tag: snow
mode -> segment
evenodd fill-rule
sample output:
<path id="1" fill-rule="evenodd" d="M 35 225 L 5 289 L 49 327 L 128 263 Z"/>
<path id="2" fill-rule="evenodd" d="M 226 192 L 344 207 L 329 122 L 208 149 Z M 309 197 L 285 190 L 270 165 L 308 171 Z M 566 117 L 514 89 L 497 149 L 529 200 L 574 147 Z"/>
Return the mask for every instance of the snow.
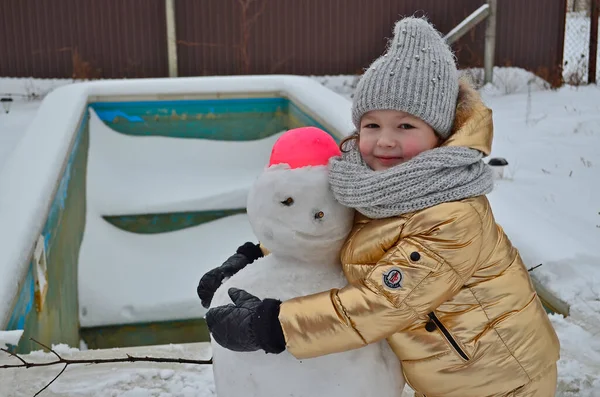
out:
<path id="1" fill-rule="evenodd" d="M 267 164 L 271 148 L 279 134 L 260 140 L 245 142 L 226 142 L 155 137 L 133 137 L 118 133 L 106 126 L 90 108 L 90 149 L 88 163 L 88 192 L 87 221 L 79 259 L 79 290 L 80 322 L 82 326 L 96 326 L 192 318 L 202 316 L 205 311 L 199 304 L 195 288 L 200 277 L 208 270 L 221 264 L 243 241 L 257 241 L 244 215 L 231 216 L 203 225 L 161 235 L 142 235 L 123 231 L 105 222 L 100 216 L 107 215 L 136 214 L 193 211 L 245 207 L 249 187 Z M 329 103 L 315 113 L 324 117 L 325 112 L 333 113 L 341 108 L 349 109 L 346 101 L 334 94 L 328 95 Z M 300 96 L 306 93 L 292 89 L 290 93 Z M 157 290 L 168 290 L 169 294 L 156 294 Z M 323 89 L 321 85 L 306 79 L 316 87 Z M 338 122 L 344 132 L 346 122 Z M 216 167 L 220 173 L 212 172 Z"/>
<path id="2" fill-rule="evenodd" d="M 566 320 L 558 315 L 550 316 L 561 341 L 561 358 L 559 365 L 559 396 L 600 396 L 600 344 L 597 338 L 597 330 L 600 325 L 600 257 L 597 247 L 600 240 L 600 187 L 597 168 L 600 163 L 600 92 L 599 86 L 563 87 L 557 90 L 544 90 L 544 85 L 530 73 L 514 68 L 495 68 L 495 85 L 482 87 L 482 98 L 493 111 L 495 133 L 492 156 L 507 158 L 509 164 L 504 171 L 505 179 L 497 181 L 494 191 L 489 196 L 496 219 L 516 246 L 527 263 L 532 266 L 542 263 L 532 274 L 543 286 L 570 306 L 570 315 Z M 330 83 L 333 89 L 351 97 L 353 76 L 322 77 L 318 80 Z"/>
<path id="3" fill-rule="evenodd" d="M 161 397 L 215 397 L 211 365 L 158 363 L 152 362 L 138 362 L 134 363 L 78 364 L 69 366 L 66 370 L 42 395 L 49 397 L 65 397 L 69 396 L 88 397 L 113 397 L 117 396 L 142 397 L 154 396 Z M 53 349 L 66 359 L 88 359 L 123 358 L 127 354 L 138 357 L 145 356 L 156 358 L 182 358 L 196 360 L 206 360 L 212 357 L 209 343 L 172 345 L 81 351 L 54 345 Z M 0 397 L 13 397 L 32 396 L 54 378 L 63 367 L 60 365 L 44 367 L 9 369 L 0 369 Z M 40 350 L 23 356 L 27 361 L 39 363 L 57 360 L 53 353 L 46 353 Z M 0 365 L 9 364 L 20 364 L 18 360 L 0 352 Z"/>
<path id="4" fill-rule="evenodd" d="M 114 397 L 118 396 L 163 397 L 216 397 L 212 366 L 195 364 L 178 364 L 146 362 L 122 363 L 81 365 L 71 365 L 42 395 L 46 397 Z M 206 360 L 212 357 L 210 343 L 194 343 L 188 344 L 81 351 L 74 349 L 67 351 L 55 345 L 51 346 L 63 357 L 69 359 L 99 359 L 124 357 L 128 354 L 136 357 L 145 356 L 156 358 L 182 358 L 196 360 Z M 62 365 L 44 367 L 7 369 L 0 370 L 0 397 L 13 397 L 32 396 L 59 373 Z M 31 362 L 42 362 L 53 361 L 57 358 L 51 353 L 36 351 L 21 357 Z M 20 363 L 17 359 L 0 354 L 0 365 Z M 411 392 L 407 386 L 402 397 L 413 397 Z"/>
<path id="5" fill-rule="evenodd" d="M 178 98 L 183 99 L 197 98 L 207 94 L 272 93 L 283 93 L 310 112 L 327 128 L 345 135 L 351 132 L 350 105 L 337 94 L 306 77 L 282 75 L 267 76 L 237 76 L 166 79 L 145 79 L 89 82 L 66 85 L 56 89 L 46 96 L 24 134 L 0 170 L 0 186 L 11 186 L 0 190 L 0 252 L 0 272 L 5 276 L 0 279 L 0 302 L 12 302 L 17 290 L 18 282 L 23 278 L 33 246 L 43 225 L 64 162 L 72 144 L 79 121 L 86 109 L 88 101 L 109 100 L 125 96 L 150 99 Z M 9 305 L 1 305 L 0 310 L 0 324 L 7 322 Z"/>
<path id="6" fill-rule="evenodd" d="M 72 80 L 52 80 L 9 78 L 2 78 L 0 81 L 0 97 L 11 97 L 14 101 L 8 113 L 4 113 L 4 108 L 0 109 L 0 122 L 2 126 L 2 132 L 0 135 L 0 171 L 9 156 L 14 150 L 25 132 L 26 127 L 34 117 L 40 105 L 37 99 L 43 97 L 52 90 L 60 86 L 72 83 Z M 15 108 L 19 111 L 10 111 Z"/>
<path id="7" fill-rule="evenodd" d="M 212 368 L 208 365 L 147 363 L 120 363 L 115 364 L 73 365 L 43 394 L 49 397 L 85 397 L 89 396 L 108 397 L 128 395 L 132 393 L 143 396 L 178 397 L 186 396 L 203 397 L 216 397 Z M 551 315 L 550 318 L 561 339 L 561 358 L 558 364 L 559 377 L 557 397 L 598 397 L 600 390 L 599 364 L 600 360 L 600 339 L 591 337 L 587 331 L 558 315 Z M 210 343 L 196 343 L 195 344 L 173 345 L 82 351 L 62 345 L 52 345 L 53 349 L 65 358 L 79 359 L 123 357 L 127 354 L 138 356 L 182 358 L 201 360 L 212 357 Z M 0 397 L 31 396 L 49 382 L 61 370 L 60 366 L 21 369 L 0 369 Z M 36 362 L 52 361 L 56 359 L 55 355 L 39 350 L 23 356 L 27 361 Z M 0 354 L 0 365 L 20 363 L 17 359 Z M 410 388 L 406 385 L 403 397 L 413 397 Z"/>
<path id="8" fill-rule="evenodd" d="M 486 86 L 481 90 L 483 99 L 493 111 L 495 135 L 491 157 L 507 158 L 509 164 L 504 171 L 505 179 L 497 181 L 495 189 L 489 196 L 496 218 L 531 266 L 544 263 L 532 273 L 552 292 L 571 306 L 571 316 L 578 321 L 587 322 L 589 327 L 600 325 L 600 292 L 597 286 L 600 275 L 600 256 L 596 247 L 600 239 L 600 187 L 597 168 L 600 163 L 600 90 L 599 86 L 563 87 L 557 90 L 544 90 L 539 81 L 531 74 L 515 68 L 496 68 L 494 77 L 499 77 L 494 86 Z M 322 81 L 331 82 L 334 90 L 339 90 L 349 97 L 352 77 L 318 77 Z M 518 89 L 505 86 L 504 82 L 522 81 L 523 85 Z"/>
<path id="9" fill-rule="evenodd" d="M 24 277 L 33 247 L 45 222 L 47 212 L 64 163 L 67 157 L 78 123 L 86 102 L 86 97 L 82 95 L 75 95 L 80 89 L 82 85 L 75 84 L 52 91 L 46 98 L 29 124 L 26 133 L 22 136 L 0 171 L 0 245 L 0 272 L 4 275 L 0 279 L 0 302 L 12 302 L 20 281 Z M 12 305 L 0 305 L 0 324 L 5 324 L 9 315 L 8 311 Z"/>
<path id="10" fill-rule="evenodd" d="M 94 111 L 90 109 L 90 147 L 88 163 L 88 203 L 92 208 L 94 216 L 109 215 L 161 213 L 175 211 L 196 211 L 229 208 L 245 208 L 248 188 L 267 164 L 271 148 L 279 134 L 263 139 L 244 142 L 234 142 L 156 137 L 145 137 L 131 136 L 116 132 L 103 123 Z M 210 171 L 215 168 L 219 169 L 218 174 Z"/>
<path id="11" fill-rule="evenodd" d="M 600 164 L 600 90 L 597 86 L 571 87 L 549 90 L 544 82 L 531 74 L 515 68 L 494 68 L 495 83 L 482 88 L 483 99 L 493 110 L 495 129 L 493 156 L 505 157 L 509 162 L 504 179 L 498 181 L 490 199 L 498 221 L 531 266 L 543 263 L 532 274 L 542 285 L 570 306 L 570 317 L 549 316 L 561 340 L 558 396 L 600 396 L 600 342 L 597 335 L 600 322 L 600 255 L 597 248 L 600 237 L 600 187 L 597 168 Z M 77 84 L 53 91 L 41 107 L 39 102 L 16 98 L 10 114 L 0 114 L 0 221 L 0 302 L 10 302 L 42 225 L 59 169 L 67 153 L 78 117 L 85 110 L 88 97 L 118 95 L 125 90 L 152 98 L 184 91 L 191 97 L 216 86 L 223 92 L 236 91 L 241 80 L 227 77 L 200 87 L 195 79 L 147 80 Z M 127 211 L 146 206 L 153 209 L 210 207 L 212 201 L 193 186 L 185 185 L 180 196 L 160 195 L 136 204 L 126 202 L 118 191 L 100 191 L 91 185 L 94 216 L 88 218 L 89 244 L 84 241 L 82 255 L 104 257 L 104 269 L 94 271 L 118 274 L 113 280 L 132 280 L 126 284 L 139 292 L 152 291 L 138 280 L 142 273 L 152 287 L 164 291 L 161 303 L 152 307 L 132 297 L 127 303 L 116 299 L 108 305 L 110 318 L 95 317 L 98 307 L 90 305 L 85 319 L 89 324 L 166 315 L 181 305 L 177 317 L 184 312 L 191 316 L 202 315 L 200 304 L 191 305 L 195 285 L 202 270 L 220 263 L 242 242 L 253 235 L 244 214 L 229 218 L 236 226 L 217 221 L 210 230 L 198 227 L 156 236 L 144 236 L 123 232 L 102 221 L 98 215 L 107 210 Z M 98 395 L 215 396 L 211 369 L 207 366 L 120 364 L 70 367 L 49 390 L 46 395 Z M 339 99 L 301 79 L 283 83 L 280 77 L 252 81 L 248 90 L 295 90 L 297 98 L 315 111 Z M 26 370 L 0 370 L 1 397 L 6 389 L 15 395 L 32 395 L 57 374 L 58 368 L 38 368 Z M 0 91 L 41 91 L 70 82 L 23 79 L 0 79 Z M 357 76 L 315 76 L 312 79 L 351 99 Z M 141 162 L 130 170 L 133 174 L 104 179 L 98 167 L 89 167 L 100 188 L 114 186 L 126 189 L 128 178 L 141 176 Z M 351 131 L 349 103 L 345 103 L 326 121 L 341 131 Z M 569 15 L 567 28 L 568 40 L 586 46 L 588 31 L 577 26 L 583 22 Z M 194 353 L 194 358 L 210 356 L 208 343 L 191 346 L 169 346 L 170 356 Z M 125 267 L 109 267 L 146 249 L 148 254 L 135 259 L 133 267 L 152 269 L 143 273 L 131 272 Z M 102 138 L 115 143 L 115 150 L 127 147 L 129 138 L 105 130 Z M 115 355 L 117 350 L 75 352 L 68 354 Z M 211 177 L 203 175 L 180 174 L 181 182 Z M 109 152 L 97 152 L 92 148 L 90 162 L 95 158 L 111 158 Z M 179 189 L 178 180 L 169 180 L 163 174 L 161 184 Z M 0 325 L 11 307 L 0 305 Z M 159 347 L 136 349 L 144 355 L 156 352 Z M 90 301 L 104 291 L 89 289 Z M 138 141 L 152 151 L 152 139 Z M 158 193 L 144 182 L 145 194 Z M 470 70 L 471 74 L 481 80 L 482 70 Z M 122 285 L 111 288 L 111 294 L 124 289 Z M 187 164 L 198 167 L 191 157 Z M 228 237 L 217 241 L 214 234 Z M 241 199 L 233 194 L 231 203 Z"/>
<path id="12" fill-rule="evenodd" d="M 600 275 L 597 247 L 600 219 L 597 206 L 600 196 L 596 169 L 600 161 L 597 149 L 600 144 L 600 91 L 597 86 L 579 87 L 564 87 L 558 90 L 546 90 L 541 82 L 530 74 L 514 68 L 495 68 L 496 85 L 483 87 L 481 95 L 494 112 L 495 132 L 493 155 L 505 157 L 510 164 L 505 171 L 506 179 L 498 181 L 496 189 L 490 196 L 495 215 L 530 265 L 544 264 L 532 273 L 547 288 L 570 305 L 570 317 L 550 316 L 561 341 L 561 359 L 559 363 L 559 396 L 596 396 L 600 394 L 600 348 L 596 334 L 600 316 L 598 282 Z M 251 230 L 241 231 L 238 226 L 226 228 L 229 238 L 217 243 L 213 240 L 203 243 L 208 232 L 199 227 L 151 237 L 126 233 L 95 217 L 90 217 L 89 231 L 95 230 L 97 246 L 91 255 L 105 255 L 104 264 L 119 263 L 121 250 L 123 256 L 133 257 L 135 251 L 149 250 L 147 267 L 153 272 L 145 272 L 152 286 L 170 292 L 158 307 L 145 306 L 142 302 L 131 300 L 125 308 L 122 301 L 115 300 L 111 315 L 125 319 L 132 314 L 141 318 L 164 315 L 178 305 L 182 305 L 181 313 L 191 308 L 195 285 L 203 269 L 219 263 L 241 243 L 253 235 Z M 97 372 L 105 369 L 90 367 L 91 374 L 65 378 L 65 383 L 56 382 L 56 387 L 73 387 L 66 383 L 76 383 L 84 395 L 108 395 L 116 389 L 149 394 L 160 389 L 164 396 L 185 394 L 177 385 L 185 379 L 186 385 L 202 396 L 206 387 L 212 388 L 212 371 L 177 367 L 173 376 L 166 380 L 161 379 L 160 370 L 129 366 L 114 372 Z M 356 76 L 319 76 L 315 78 L 347 98 L 351 97 L 356 80 Z M 31 116 L 21 116 L 37 102 L 16 101 L 9 116 L 15 118 L 14 126 L 33 122 Z M 209 202 L 205 199 L 189 200 L 196 193 L 191 186 L 186 199 L 174 204 L 184 208 Z M 102 138 L 117 143 L 114 149 L 127 144 L 129 138 L 105 130 Z M 106 198 L 115 208 L 96 202 L 97 208 L 119 210 L 119 199 L 115 192 L 106 192 Z M 103 270 L 123 275 L 114 279 L 136 278 L 123 267 Z M 111 155 L 92 148 L 90 155 L 90 172 L 94 172 L 94 157 Z M 165 197 L 152 203 L 153 208 L 164 208 L 174 197 Z M 189 315 L 194 316 L 203 314 L 200 305 L 195 304 Z M 1 135 L 8 136 L 19 131 L 14 127 L 6 132 L 3 122 Z M 239 225 L 248 225 L 244 214 L 229 219 L 239 219 Z M 85 321 L 94 322 L 92 306 Z M 218 253 L 210 257 L 203 256 L 218 246 Z M 203 252 L 201 264 L 192 262 L 198 258 L 197 252 Z M 137 289 L 144 288 L 139 281 L 131 283 Z M 124 182 L 115 178 L 112 182 L 123 187 Z M 176 266 L 179 271 L 164 270 L 167 266 Z M 150 149 L 152 141 L 139 141 Z M 54 376 L 56 370 L 46 369 L 48 376 Z M 128 244 L 120 244 L 120 237 L 126 237 Z M 46 147 L 56 147 L 56 143 L 45 142 Z M 37 382 L 38 386 L 48 377 L 44 375 Z M 119 246 L 118 250 L 100 248 Z M 63 376 L 75 369 L 71 367 Z M 178 292 L 187 288 L 186 294 Z M 135 305 L 136 311 L 128 312 Z M 182 179 L 194 177 L 182 175 Z M 85 243 L 84 249 L 92 248 Z M 172 262 L 176 256 L 179 263 Z"/>
<path id="13" fill-rule="evenodd" d="M 53 344 L 52 349 L 57 353 L 62 356 L 70 355 L 79 351 L 79 349 L 69 346 L 65 344 Z M 28 357 L 36 359 L 36 358 L 40 358 L 57 357 L 50 353 L 45 352 L 42 350 L 36 350 L 28 354 Z"/>
<path id="14" fill-rule="evenodd" d="M 198 280 L 208 270 L 219 265 L 245 241 L 256 241 L 245 215 L 236 215 L 220 219 L 208 224 L 163 234 L 135 234 L 118 229 L 97 216 L 89 215 L 80 254 L 79 289 L 80 325 L 86 327 L 152 321 L 163 321 L 202 317 L 205 311 L 199 302 L 196 292 Z"/>
<path id="15" fill-rule="evenodd" d="M 558 389 L 560 391 L 557 396 L 597 397 L 600 393 L 600 340 L 596 335 L 592 335 L 581 327 L 573 322 L 558 315 L 551 315 L 550 319 L 560 338 L 561 346 L 561 357 L 558 363 L 558 372 L 559 376 Z"/>
<path id="16" fill-rule="evenodd" d="M 6 348 L 6 346 L 10 345 L 17 346 L 21 337 L 23 333 L 23 330 L 15 330 L 11 331 L 0 331 L 0 348 Z"/>
<path id="17" fill-rule="evenodd" d="M 161 213 L 176 211 L 196 211 L 229 208 L 244 208 L 249 187 L 267 164 L 271 146 L 280 134 L 264 139 L 245 142 L 229 142 L 177 139 L 161 137 L 133 137 L 116 132 L 104 124 L 90 108 L 90 147 L 88 163 L 87 221 L 79 259 L 79 292 L 80 322 L 82 326 L 97 326 L 149 321 L 185 319 L 203 316 L 205 310 L 199 305 L 195 289 L 198 280 L 204 272 L 218 265 L 236 249 L 240 242 L 256 240 L 245 215 L 235 215 L 206 224 L 161 235 L 136 234 L 120 230 L 102 219 L 102 215 Z M 170 291 L 167 295 L 155 293 L 160 289 Z M 209 172 L 214 167 L 221 169 L 219 173 Z"/>
<path id="18" fill-rule="evenodd" d="M 600 89 L 596 86 L 575 87 L 566 86 L 556 91 L 543 91 L 532 94 L 518 94 L 507 96 L 483 96 L 493 109 L 496 134 L 494 141 L 492 156 L 499 156 L 508 159 L 507 179 L 498 182 L 494 192 L 489 195 L 497 219 L 530 265 L 544 264 L 532 274 L 551 292 L 569 304 L 571 318 L 583 322 L 590 331 L 600 325 L 600 290 L 597 286 L 600 279 L 600 255 L 596 246 L 600 238 L 600 216 L 598 202 L 600 191 L 597 168 L 600 163 L 600 117 Z"/>

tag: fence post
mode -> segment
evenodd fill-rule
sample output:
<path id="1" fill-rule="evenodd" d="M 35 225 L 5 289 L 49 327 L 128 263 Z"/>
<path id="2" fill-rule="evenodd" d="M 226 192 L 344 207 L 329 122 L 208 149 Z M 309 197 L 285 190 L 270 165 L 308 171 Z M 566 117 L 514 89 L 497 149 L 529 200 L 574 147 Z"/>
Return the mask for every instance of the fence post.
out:
<path id="1" fill-rule="evenodd" d="M 487 23 L 485 35 L 484 64 L 484 81 L 486 84 L 493 82 L 493 73 L 496 38 L 496 26 L 497 4 L 497 0 L 486 0 L 490 8 L 490 12 L 487 18 Z"/>
<path id="2" fill-rule="evenodd" d="M 596 83 L 597 62 L 598 40 L 598 22 L 600 15 L 600 0 L 592 0 L 591 2 L 590 19 L 591 17 L 590 34 L 589 44 L 588 75 L 588 83 L 591 84 Z"/>
<path id="3" fill-rule="evenodd" d="M 177 52 L 175 12 L 174 7 L 174 0 L 165 0 L 166 16 L 167 40 L 167 47 L 168 65 L 169 77 L 178 77 L 178 65 Z"/>

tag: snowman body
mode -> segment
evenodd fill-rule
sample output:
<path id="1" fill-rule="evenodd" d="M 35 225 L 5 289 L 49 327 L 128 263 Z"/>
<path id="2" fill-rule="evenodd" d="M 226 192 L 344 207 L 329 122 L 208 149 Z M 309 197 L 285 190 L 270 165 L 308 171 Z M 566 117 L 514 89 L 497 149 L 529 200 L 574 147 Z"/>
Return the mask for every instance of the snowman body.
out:
<path id="1" fill-rule="evenodd" d="M 353 210 L 344 207 L 335 200 L 329 186 L 326 166 L 312 166 L 292 169 L 284 164 L 268 167 L 249 191 L 247 210 L 252 229 L 271 254 L 252 263 L 224 282 L 215 294 L 211 307 L 229 304 L 228 289 L 234 287 L 243 289 L 261 299 L 272 298 L 283 300 L 342 287 L 347 284 L 340 262 L 339 252 L 353 224 Z M 299 360 L 286 351 L 279 354 L 267 354 L 263 351 L 253 352 L 236 352 L 225 349 L 213 341 L 213 369 L 217 397 L 278 397 L 283 396 L 306 397 L 397 397 L 402 395 L 404 380 L 399 360 L 391 350 L 386 340 L 357 349 L 309 359 Z"/>

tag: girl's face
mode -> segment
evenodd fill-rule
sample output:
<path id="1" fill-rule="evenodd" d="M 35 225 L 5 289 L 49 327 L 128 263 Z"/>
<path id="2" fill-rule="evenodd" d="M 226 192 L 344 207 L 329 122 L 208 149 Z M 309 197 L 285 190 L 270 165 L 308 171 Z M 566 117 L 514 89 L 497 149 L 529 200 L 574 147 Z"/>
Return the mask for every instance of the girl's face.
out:
<path id="1" fill-rule="evenodd" d="M 435 148 L 440 142 L 439 138 L 428 124 L 416 117 L 404 112 L 395 110 L 374 110 L 364 114 L 361 120 L 359 132 L 359 148 L 362 158 L 370 168 L 377 171 L 384 170 L 407 161 L 424 151 Z"/>

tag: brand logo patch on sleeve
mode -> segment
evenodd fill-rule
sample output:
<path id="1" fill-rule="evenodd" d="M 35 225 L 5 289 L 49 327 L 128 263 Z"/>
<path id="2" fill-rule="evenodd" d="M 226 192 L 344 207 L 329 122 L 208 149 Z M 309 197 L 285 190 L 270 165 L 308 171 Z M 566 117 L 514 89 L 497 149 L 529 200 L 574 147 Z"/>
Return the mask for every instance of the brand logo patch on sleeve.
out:
<path id="1" fill-rule="evenodd" d="M 398 289 L 402 287 L 402 283 L 404 279 L 404 276 L 402 272 L 399 268 L 392 268 L 387 272 L 383 274 L 383 281 L 386 286 L 391 289 Z"/>

